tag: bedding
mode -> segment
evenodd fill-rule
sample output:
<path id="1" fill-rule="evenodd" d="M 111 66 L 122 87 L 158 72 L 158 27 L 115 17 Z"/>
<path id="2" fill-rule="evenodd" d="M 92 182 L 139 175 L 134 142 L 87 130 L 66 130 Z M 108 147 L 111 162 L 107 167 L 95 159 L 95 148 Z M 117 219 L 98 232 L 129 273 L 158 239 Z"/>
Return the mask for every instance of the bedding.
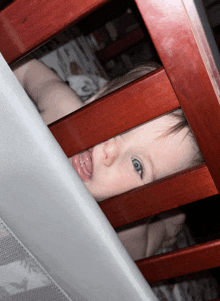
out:
<path id="1" fill-rule="evenodd" d="M 65 301 L 70 300 L 62 290 L 52 279 L 21 243 L 11 232 L 0 218 L 0 301 L 40 301 L 45 300 L 50 301 Z"/>
<path id="2" fill-rule="evenodd" d="M 105 72 L 95 55 L 95 50 L 90 36 L 82 36 L 76 26 L 70 28 L 61 34 L 54 38 L 32 53 L 33 56 L 43 62 L 49 67 L 76 92 L 82 101 L 84 102 L 93 96 L 104 84 L 108 79 L 108 78 Z"/>

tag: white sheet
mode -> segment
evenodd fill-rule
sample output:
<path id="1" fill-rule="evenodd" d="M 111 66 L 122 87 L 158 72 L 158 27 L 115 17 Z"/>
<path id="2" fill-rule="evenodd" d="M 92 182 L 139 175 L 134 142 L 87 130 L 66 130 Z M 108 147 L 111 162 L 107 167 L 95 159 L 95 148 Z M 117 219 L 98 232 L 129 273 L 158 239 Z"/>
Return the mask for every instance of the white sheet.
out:
<path id="1" fill-rule="evenodd" d="M 62 151 L 26 94 L 1 56 L 0 61 L 0 139 L 1 143 L 0 152 L 0 214 L 2 219 L 66 293 L 74 300 L 106 301 L 121 300 L 131 301 L 148 300 L 157 300 L 139 270 L 126 251 L 109 223 L 97 204 L 86 189 L 84 185 Z"/>

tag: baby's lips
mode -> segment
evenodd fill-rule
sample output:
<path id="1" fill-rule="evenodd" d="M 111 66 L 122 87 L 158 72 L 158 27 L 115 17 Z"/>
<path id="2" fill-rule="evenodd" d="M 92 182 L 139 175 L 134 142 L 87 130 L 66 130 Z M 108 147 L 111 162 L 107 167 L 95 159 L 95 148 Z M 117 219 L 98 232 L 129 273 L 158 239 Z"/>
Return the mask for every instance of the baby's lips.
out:
<path id="1" fill-rule="evenodd" d="M 84 152 L 77 154 L 72 157 L 72 164 L 74 168 L 77 172 L 80 177 L 83 181 L 87 181 L 91 179 L 92 177 L 93 166 L 92 165 L 92 155 L 90 151 L 84 151 Z"/>

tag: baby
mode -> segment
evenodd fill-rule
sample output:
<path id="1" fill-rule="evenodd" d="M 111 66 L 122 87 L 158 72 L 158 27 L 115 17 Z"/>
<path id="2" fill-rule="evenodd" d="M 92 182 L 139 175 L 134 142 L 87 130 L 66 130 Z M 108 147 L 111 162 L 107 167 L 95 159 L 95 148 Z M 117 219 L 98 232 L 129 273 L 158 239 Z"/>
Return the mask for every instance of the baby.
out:
<path id="1" fill-rule="evenodd" d="M 74 156 L 69 159 L 71 163 L 94 198 L 99 202 L 105 199 L 124 192 L 182 170 L 201 162 L 203 158 L 181 110 L 164 115 L 127 132 L 117 136 L 92 148 Z M 15 68 L 14 72 L 20 82 L 37 107 L 46 125 L 84 106 L 74 91 L 67 86 L 53 71 L 37 60 L 32 60 Z M 145 222 L 137 227 L 117 233 L 134 260 L 152 255 L 161 247 L 166 247 L 175 242 L 176 236 L 182 228 L 185 218 L 184 214 L 177 210 L 172 210 L 165 218 L 153 223 Z M 124 77 L 113 81 L 105 86 L 91 99 L 87 103 L 109 92 L 154 69 L 154 66 L 146 66 L 132 71 Z"/>

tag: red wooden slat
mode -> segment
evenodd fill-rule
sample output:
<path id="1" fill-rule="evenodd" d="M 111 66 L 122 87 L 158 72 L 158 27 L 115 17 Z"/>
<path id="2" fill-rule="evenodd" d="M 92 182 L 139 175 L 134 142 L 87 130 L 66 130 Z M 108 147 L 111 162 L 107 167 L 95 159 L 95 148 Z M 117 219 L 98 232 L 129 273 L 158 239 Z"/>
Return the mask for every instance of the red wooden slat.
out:
<path id="1" fill-rule="evenodd" d="M 110 0 L 77 0 L 79 1 L 71 0 L 66 1 L 54 0 L 17 0 L 0 13 L 0 30 L 1 34 L 0 45 L 0 50 L 9 64 L 49 39 L 64 29 L 105 3 Z"/>
<path id="2" fill-rule="evenodd" d="M 116 135 L 164 113 L 179 107 L 179 104 L 164 70 L 161 68 L 128 85 L 127 88 L 120 88 L 118 92 L 114 92 L 100 100 L 95 102 L 52 124 L 49 128 L 68 157 L 85 149 L 95 145 Z"/>
<path id="3" fill-rule="evenodd" d="M 214 268 L 220 266 L 220 239 L 213 241 L 191 247 L 189 247 L 162 255 L 158 255 L 150 258 L 137 261 L 137 265 L 149 283 L 155 282 L 179 276 L 190 274 L 201 271 Z"/>
<path id="4" fill-rule="evenodd" d="M 208 171 L 207 167 L 203 164 L 203 165 L 189 169 L 188 171 L 181 172 L 177 174 L 147 185 L 135 189 L 129 192 L 102 202 L 100 204 L 101 208 L 114 228 L 116 227 L 133 222 L 158 213 L 164 211 L 180 206 L 217 194 L 218 192 Z"/>
<path id="5" fill-rule="evenodd" d="M 219 191 L 220 189 L 220 160 L 219 156 L 220 150 L 220 126 L 219 128 L 220 112 L 219 103 L 204 64 L 198 47 L 195 40 L 187 14 L 181 0 L 161 0 L 157 1 L 151 0 L 136 0 L 145 22 L 161 59 L 177 96 L 191 126 L 194 132 L 209 169 Z"/>

